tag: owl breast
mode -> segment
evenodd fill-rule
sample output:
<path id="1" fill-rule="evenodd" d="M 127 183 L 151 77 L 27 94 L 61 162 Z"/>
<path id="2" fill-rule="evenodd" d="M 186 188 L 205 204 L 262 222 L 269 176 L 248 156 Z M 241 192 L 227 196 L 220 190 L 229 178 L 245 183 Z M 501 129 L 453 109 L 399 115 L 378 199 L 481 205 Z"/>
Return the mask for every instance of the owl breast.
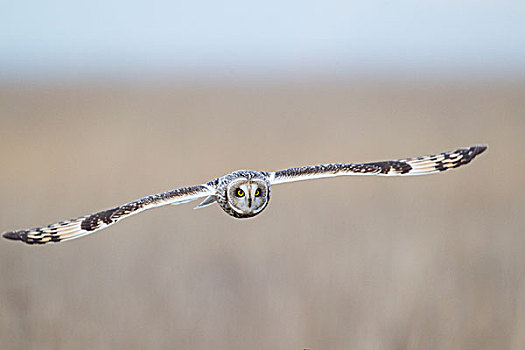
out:
<path id="1" fill-rule="evenodd" d="M 228 214 L 236 218 L 248 218 L 260 214 L 266 207 L 270 198 L 270 189 L 269 174 L 265 172 L 246 170 L 239 170 L 219 178 L 219 182 L 217 186 L 217 201 L 221 208 Z"/>

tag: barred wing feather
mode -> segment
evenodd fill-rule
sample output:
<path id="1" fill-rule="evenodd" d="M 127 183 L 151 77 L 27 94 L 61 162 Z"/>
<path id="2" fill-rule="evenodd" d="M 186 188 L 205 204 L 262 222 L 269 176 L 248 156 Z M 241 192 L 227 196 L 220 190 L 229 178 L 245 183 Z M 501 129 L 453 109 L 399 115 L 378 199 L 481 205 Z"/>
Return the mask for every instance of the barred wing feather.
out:
<path id="1" fill-rule="evenodd" d="M 153 195 L 110 209 L 68 220 L 63 221 L 46 226 L 23 230 L 2 233 L 3 238 L 22 241 L 28 244 L 44 244 L 50 242 L 59 242 L 78 238 L 95 232 L 105 228 L 121 220 L 122 219 L 146 210 L 169 204 L 177 204 L 194 200 L 214 194 L 215 190 L 207 185 L 199 185 L 197 186 L 185 187 L 162 193 Z"/>
<path id="2" fill-rule="evenodd" d="M 277 171 L 270 174 L 271 184 L 277 184 L 305 180 L 329 177 L 352 175 L 368 175 L 391 176 L 418 175 L 425 175 L 440 172 L 468 164 L 473 159 L 487 149 L 486 145 L 471 146 L 473 147 L 461 148 L 453 151 L 413 158 L 409 158 L 396 160 L 365 163 L 329 164 L 318 165 L 293 168 Z"/>

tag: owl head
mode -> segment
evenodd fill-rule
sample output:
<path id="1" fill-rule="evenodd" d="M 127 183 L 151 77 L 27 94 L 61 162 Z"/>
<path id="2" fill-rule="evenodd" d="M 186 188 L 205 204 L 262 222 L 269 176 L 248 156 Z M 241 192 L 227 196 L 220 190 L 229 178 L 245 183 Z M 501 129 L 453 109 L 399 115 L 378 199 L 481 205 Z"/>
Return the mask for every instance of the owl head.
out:
<path id="1" fill-rule="evenodd" d="M 245 170 L 238 170 L 224 177 L 218 187 L 217 196 L 217 201 L 223 210 L 227 213 L 237 218 L 246 218 L 254 216 L 262 212 L 269 202 L 270 194 L 270 184 L 268 180 L 268 175 L 262 172 Z"/>

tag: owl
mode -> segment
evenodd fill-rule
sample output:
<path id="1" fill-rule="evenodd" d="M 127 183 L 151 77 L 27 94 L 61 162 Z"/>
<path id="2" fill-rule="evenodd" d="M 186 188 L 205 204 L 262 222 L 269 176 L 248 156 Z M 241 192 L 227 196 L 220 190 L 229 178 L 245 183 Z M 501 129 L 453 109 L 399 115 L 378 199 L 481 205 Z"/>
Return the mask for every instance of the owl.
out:
<path id="1" fill-rule="evenodd" d="M 228 214 L 239 219 L 252 217 L 261 213 L 269 203 L 272 185 L 312 179 L 350 175 L 369 175 L 390 176 L 423 175 L 441 172 L 468 164 L 472 159 L 486 150 L 487 145 L 477 145 L 448 152 L 420 157 L 378 162 L 329 164 L 299 167 L 270 172 L 247 170 L 238 170 L 203 184 L 175 189 L 170 191 L 145 197 L 110 209 L 45 226 L 30 229 L 6 232 L 1 235 L 6 239 L 23 241 L 28 244 L 41 244 L 71 240 L 99 231 L 125 218 L 146 210 L 170 204 L 175 205 L 196 200 L 200 198 L 205 198 L 195 209 L 202 208 L 216 203 Z"/>

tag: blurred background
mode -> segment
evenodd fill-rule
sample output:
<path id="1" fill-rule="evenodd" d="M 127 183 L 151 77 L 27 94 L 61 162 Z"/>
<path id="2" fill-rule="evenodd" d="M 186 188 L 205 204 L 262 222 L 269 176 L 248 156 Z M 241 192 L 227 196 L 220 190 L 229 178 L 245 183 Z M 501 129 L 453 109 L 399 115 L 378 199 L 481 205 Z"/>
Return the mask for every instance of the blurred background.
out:
<path id="1" fill-rule="evenodd" d="M 29 228 L 106 209 L 146 195 L 200 183 L 237 169 L 273 170 L 309 164 L 384 160 L 435 153 L 480 143 L 490 144 L 489 150 L 466 167 L 438 175 L 406 178 L 348 177 L 274 186 L 270 206 L 257 218 L 236 221 L 215 206 L 193 211 L 192 204 L 157 209 L 135 216 L 92 236 L 56 245 L 32 246 L 0 240 L 0 342 L 2 349 L 519 349 L 525 348 L 525 189 L 523 185 L 525 132 L 525 4 L 521 1 L 360 1 L 271 1 L 259 4 L 236 1 L 151 2 L 141 3 L 118 0 L 87 3 L 27 0 L 0 4 L 0 231 Z"/>

